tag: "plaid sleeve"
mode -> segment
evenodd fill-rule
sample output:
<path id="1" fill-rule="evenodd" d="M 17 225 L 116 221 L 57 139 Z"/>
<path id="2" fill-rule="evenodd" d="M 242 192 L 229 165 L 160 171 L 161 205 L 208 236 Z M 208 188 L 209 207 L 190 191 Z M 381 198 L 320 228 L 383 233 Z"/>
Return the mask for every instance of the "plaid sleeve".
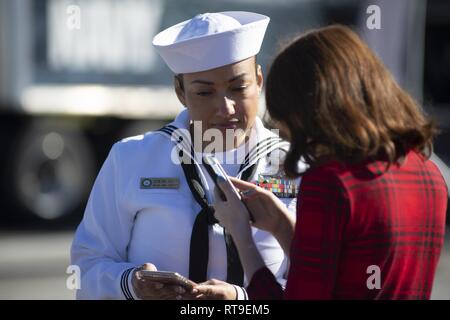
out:
<path id="1" fill-rule="evenodd" d="M 333 170 L 329 170 L 325 168 L 313 169 L 304 175 L 300 188 L 297 209 L 297 219 L 296 228 L 290 254 L 291 264 L 285 295 L 285 299 L 332 299 L 337 273 L 338 261 L 345 229 L 350 211 L 348 197 L 343 185 L 338 176 Z"/>
<path id="2" fill-rule="evenodd" d="M 250 300 L 278 300 L 282 299 L 283 293 L 282 287 L 280 285 L 277 281 L 275 277 L 272 273 L 267 267 L 263 267 L 256 272 L 253 276 L 247 289 L 247 293 Z"/>

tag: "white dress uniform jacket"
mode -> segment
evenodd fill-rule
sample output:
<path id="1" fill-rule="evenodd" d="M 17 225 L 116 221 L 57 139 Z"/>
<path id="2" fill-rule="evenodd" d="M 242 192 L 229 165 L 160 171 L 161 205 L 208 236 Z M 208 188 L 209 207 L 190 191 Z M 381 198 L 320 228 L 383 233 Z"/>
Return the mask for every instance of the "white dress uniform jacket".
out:
<path id="1" fill-rule="evenodd" d="M 128 138 L 114 144 L 97 177 L 89 198 L 83 219 L 76 232 L 71 249 L 71 264 L 79 266 L 81 273 L 81 285 L 77 293 L 77 299 L 136 299 L 131 284 L 131 273 L 135 267 L 147 262 L 153 263 L 159 270 L 174 271 L 189 277 L 189 263 L 190 241 L 193 224 L 200 207 L 194 199 L 187 183 L 181 166 L 171 160 L 175 144 L 169 137 L 159 132 L 153 132 L 138 136 Z M 253 236 L 265 263 L 283 285 L 287 266 L 287 259 L 275 238 L 267 232 L 253 228 Z M 208 277 L 226 281 L 227 259 L 223 229 L 217 223 L 209 228 L 209 244 Z M 178 188 L 167 189 L 151 188 L 141 188 L 141 178 L 173 177 L 179 180 Z M 273 170 L 266 152 L 252 153 L 264 156 L 259 158 L 254 176 Z M 261 120 L 257 117 L 253 130 L 259 142 L 275 135 L 264 127 Z M 172 124 L 179 128 L 189 129 L 189 116 L 186 110 L 181 112 Z M 291 211 L 295 214 L 295 198 L 282 199 Z M 213 189 L 211 181 L 204 182 L 209 198 Z M 244 285 L 249 281 L 245 278 Z"/>

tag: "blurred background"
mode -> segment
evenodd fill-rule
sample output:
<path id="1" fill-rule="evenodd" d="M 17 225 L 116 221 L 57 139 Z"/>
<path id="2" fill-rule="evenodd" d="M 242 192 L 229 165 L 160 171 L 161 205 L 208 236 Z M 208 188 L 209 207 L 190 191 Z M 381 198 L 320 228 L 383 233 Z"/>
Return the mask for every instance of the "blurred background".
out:
<path id="1" fill-rule="evenodd" d="M 125 137 L 157 129 L 173 119 L 182 108 L 173 92 L 171 72 L 152 48 L 151 41 L 155 34 L 165 28 L 204 12 L 239 10 L 258 12 L 269 16 L 271 20 L 258 61 L 266 71 L 281 44 L 299 32 L 333 23 L 341 23 L 353 27 L 379 55 L 401 85 L 409 91 L 438 122 L 442 131 L 435 143 L 435 152 L 445 163 L 450 164 L 450 0 L 276 0 L 77 0 L 0 0 L 0 299 L 74 299 L 74 292 L 66 287 L 69 250 L 74 231 L 82 217 L 88 194 L 98 171 L 113 143 Z M 432 299 L 450 299 L 450 229 L 447 227 L 447 238 L 436 276 Z M 377 13 L 379 7 L 379 30 L 373 14 Z M 265 114 L 263 101 L 260 114 Z"/>

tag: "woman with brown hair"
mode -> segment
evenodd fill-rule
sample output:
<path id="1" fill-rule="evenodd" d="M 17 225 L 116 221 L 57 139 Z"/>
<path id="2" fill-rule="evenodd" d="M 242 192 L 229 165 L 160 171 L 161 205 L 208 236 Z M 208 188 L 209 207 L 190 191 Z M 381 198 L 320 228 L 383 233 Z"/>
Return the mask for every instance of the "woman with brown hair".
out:
<path id="1" fill-rule="evenodd" d="M 297 222 L 293 220 L 276 197 L 268 191 L 236 179 L 231 180 L 242 193 L 246 206 L 235 196 L 227 183 L 219 183 L 228 200 L 215 202 L 216 217 L 231 234 L 236 244 L 247 276 L 251 281 L 247 289 L 251 298 L 256 299 L 421 299 L 430 299 L 435 271 L 443 244 L 447 201 L 447 189 L 439 169 L 428 159 L 432 149 L 432 139 L 436 131 L 435 127 L 409 95 L 398 86 L 388 71 L 370 49 L 348 27 L 330 26 L 303 35 L 288 45 L 274 60 L 267 79 L 266 102 L 270 115 L 286 132 L 292 145 L 285 162 L 285 173 L 290 176 L 302 176 L 297 207 Z M 248 210 L 255 216 L 253 226 L 272 232 L 290 258 L 290 269 L 285 292 L 264 264 L 252 240 Z M 211 286 L 203 285 L 195 289 L 199 297 L 210 298 Z M 310 168 L 301 175 L 297 170 L 297 163 L 302 157 Z"/>

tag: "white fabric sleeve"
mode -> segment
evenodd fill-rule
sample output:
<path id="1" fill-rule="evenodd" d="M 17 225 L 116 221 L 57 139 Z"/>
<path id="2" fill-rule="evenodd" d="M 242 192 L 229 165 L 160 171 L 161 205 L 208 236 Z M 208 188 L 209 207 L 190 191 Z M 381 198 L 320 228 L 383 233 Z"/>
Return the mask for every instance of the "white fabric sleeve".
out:
<path id="1" fill-rule="evenodd" d="M 130 239 L 134 216 L 124 208 L 121 199 L 123 182 L 121 174 L 126 168 L 121 165 L 118 151 L 119 147 L 116 143 L 111 150 L 100 171 L 93 186 L 82 221 L 78 227 L 71 248 L 71 264 L 79 267 L 81 272 L 80 276 L 81 282 L 76 295 L 77 299 L 131 299 L 135 296 L 131 286 L 131 274 L 135 265 L 127 262 L 127 247 Z"/>
<path id="2" fill-rule="evenodd" d="M 235 287 L 237 295 L 236 300 L 249 300 L 248 295 L 245 289 L 245 288 L 236 285 L 232 285 Z"/>
<path id="3" fill-rule="evenodd" d="M 128 296 L 127 300 L 143 300 L 139 298 L 134 291 L 132 284 L 132 280 L 131 273 L 130 274 L 128 277 L 123 276 L 125 275 L 123 273 L 122 276 L 123 278 L 128 280 L 128 287 L 130 296 Z M 131 272 L 132 272 L 137 268 L 133 268 Z"/>

